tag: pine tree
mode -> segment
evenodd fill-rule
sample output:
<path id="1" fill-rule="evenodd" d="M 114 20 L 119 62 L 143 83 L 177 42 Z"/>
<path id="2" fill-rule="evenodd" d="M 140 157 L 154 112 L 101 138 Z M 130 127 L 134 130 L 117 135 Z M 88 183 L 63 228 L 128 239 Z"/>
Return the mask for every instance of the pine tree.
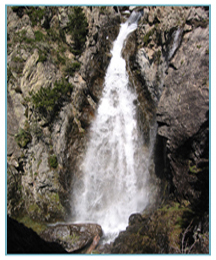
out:
<path id="1" fill-rule="evenodd" d="M 81 7 L 74 7 L 71 15 L 69 15 L 68 30 L 68 31 L 71 35 L 74 42 L 74 50 L 75 50 L 79 53 L 81 53 L 83 49 L 88 31 L 88 24 L 84 13 L 83 12 Z"/>

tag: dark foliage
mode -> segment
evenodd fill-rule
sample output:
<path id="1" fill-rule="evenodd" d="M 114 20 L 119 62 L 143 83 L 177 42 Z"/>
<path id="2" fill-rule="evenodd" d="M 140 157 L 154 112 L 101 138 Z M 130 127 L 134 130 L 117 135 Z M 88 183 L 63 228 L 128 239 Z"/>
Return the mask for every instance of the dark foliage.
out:
<path id="1" fill-rule="evenodd" d="M 55 83 L 53 89 L 50 84 L 47 88 L 41 87 L 39 91 L 35 93 L 29 93 L 31 94 L 31 98 L 36 110 L 47 122 L 48 123 L 52 122 L 57 115 L 64 103 L 70 101 L 70 96 L 73 88 L 71 84 L 64 80 Z"/>
<path id="2" fill-rule="evenodd" d="M 57 168 L 58 164 L 57 158 L 56 155 L 51 155 L 48 160 L 49 162 L 50 167 L 55 168 Z"/>
<path id="3" fill-rule="evenodd" d="M 85 15 L 82 11 L 82 8 L 80 7 L 74 7 L 73 10 L 72 14 L 69 17 L 69 21 L 67 27 L 68 32 L 71 34 L 72 38 L 74 41 L 74 49 L 76 52 L 77 53 L 81 53 L 83 49 L 88 31 L 88 24 Z"/>
<path id="4" fill-rule="evenodd" d="M 31 142 L 32 138 L 29 132 L 24 130 L 24 129 L 21 128 L 19 131 L 19 133 L 15 135 L 15 139 L 18 145 L 22 148 L 26 148 L 27 144 Z"/>

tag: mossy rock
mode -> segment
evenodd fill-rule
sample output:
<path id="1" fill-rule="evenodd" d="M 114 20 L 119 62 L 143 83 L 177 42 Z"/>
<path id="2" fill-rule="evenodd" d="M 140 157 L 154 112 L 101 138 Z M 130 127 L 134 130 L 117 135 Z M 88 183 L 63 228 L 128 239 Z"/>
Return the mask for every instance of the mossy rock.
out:
<path id="1" fill-rule="evenodd" d="M 39 234 L 47 228 L 47 225 L 44 223 L 36 221 L 29 217 L 29 215 L 23 215 L 25 216 L 21 216 L 15 219 L 19 222 L 22 223 L 27 227 L 30 228 L 36 232 L 38 234 Z"/>
<path id="2" fill-rule="evenodd" d="M 192 163 L 192 161 L 189 161 L 189 174 L 197 174 L 203 170 L 197 166 L 197 165 Z"/>
<path id="3" fill-rule="evenodd" d="M 43 41 L 44 39 L 44 34 L 40 31 L 39 30 L 34 32 L 35 36 L 35 41 Z"/>
<path id="4" fill-rule="evenodd" d="M 151 39 L 151 38 L 155 32 L 155 28 L 152 28 L 152 29 L 148 31 L 145 35 L 143 39 L 144 45 L 145 46 L 146 46 L 150 43 Z"/>
<path id="5" fill-rule="evenodd" d="M 58 221 L 64 221 L 66 214 L 65 208 L 62 206 L 58 193 L 54 192 L 46 191 L 47 192 L 43 195 L 38 195 L 38 201 L 36 202 L 32 202 L 30 205 L 26 206 L 26 210 L 28 214 L 28 215 L 32 220 L 36 222 L 49 223 L 54 223 Z"/>
<path id="6" fill-rule="evenodd" d="M 18 145 L 22 148 L 26 148 L 29 143 L 31 142 L 32 138 L 31 134 L 28 132 L 21 128 L 20 129 L 18 133 L 18 134 L 15 135 L 15 139 Z"/>
<path id="7" fill-rule="evenodd" d="M 177 203 L 172 202 L 171 204 L 166 204 L 162 207 L 158 209 L 153 213 L 150 213 L 142 216 L 142 222 L 141 219 L 133 224 L 127 227 L 126 231 L 121 232 L 114 242 L 112 249 L 112 253 L 125 253 L 129 254 L 133 253 L 140 254 L 153 254 L 176 253 L 180 253 L 182 244 L 181 245 L 182 234 L 188 224 L 188 217 L 190 214 L 190 209 Z"/>
<path id="8" fill-rule="evenodd" d="M 42 211 L 42 210 L 36 203 L 34 204 L 29 205 L 28 210 L 29 214 L 32 215 L 39 215 L 37 214 L 41 215 Z"/>
<path id="9" fill-rule="evenodd" d="M 28 7 L 26 13 L 27 11 L 27 13 L 29 16 L 32 23 L 32 26 L 35 26 L 42 20 L 46 13 L 46 9 L 44 8 L 39 7 L 35 7 L 31 6 L 33 7 Z"/>
<path id="10" fill-rule="evenodd" d="M 48 159 L 49 165 L 50 167 L 55 169 L 56 168 L 58 167 L 58 163 L 56 155 L 51 155 Z"/>
<path id="11" fill-rule="evenodd" d="M 101 237 L 102 235 L 102 230 L 100 226 L 96 224 L 92 224 L 88 223 L 90 224 L 60 224 L 53 226 L 49 227 L 41 233 L 41 237 L 45 240 L 49 242 L 57 242 L 63 246 L 66 251 L 70 253 L 75 252 L 84 253 L 86 249 L 90 246 L 92 242 L 94 237 L 97 236 Z"/>

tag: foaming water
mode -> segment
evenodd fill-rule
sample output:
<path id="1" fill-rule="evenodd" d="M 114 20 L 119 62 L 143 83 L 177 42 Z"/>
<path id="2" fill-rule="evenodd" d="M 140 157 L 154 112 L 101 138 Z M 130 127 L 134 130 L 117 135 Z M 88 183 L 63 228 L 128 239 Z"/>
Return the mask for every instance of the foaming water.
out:
<path id="1" fill-rule="evenodd" d="M 132 213 L 141 211 L 148 205 L 148 183 L 149 149 L 144 147 L 137 123 L 135 101 L 138 98 L 129 86 L 129 78 L 126 69 L 126 64 L 121 55 L 124 42 L 128 35 L 137 28 L 137 22 L 141 14 L 137 13 L 133 13 L 126 23 L 122 24 L 117 38 L 113 45 L 112 58 L 106 73 L 103 94 L 100 102 L 95 120 L 92 125 L 90 138 L 83 164 L 83 183 L 82 188 L 78 188 L 74 187 L 73 202 L 74 200 L 73 210 L 76 222 L 93 222 L 101 225 L 105 236 L 105 241 L 109 241 L 114 239 L 118 235 L 119 231 L 124 230 L 128 224 L 128 218 Z"/>

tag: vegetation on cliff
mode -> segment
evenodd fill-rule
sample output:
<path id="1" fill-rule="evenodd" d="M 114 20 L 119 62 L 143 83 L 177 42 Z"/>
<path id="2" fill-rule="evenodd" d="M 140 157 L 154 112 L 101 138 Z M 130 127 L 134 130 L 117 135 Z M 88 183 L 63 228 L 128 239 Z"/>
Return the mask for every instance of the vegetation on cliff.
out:
<path id="1" fill-rule="evenodd" d="M 64 80 L 62 80 L 62 81 L 54 83 L 54 87 L 52 89 L 50 84 L 47 88 L 45 88 L 41 87 L 36 93 L 32 92 L 30 92 L 31 100 L 36 110 L 40 115 L 41 118 L 45 118 L 48 124 L 52 122 L 56 117 L 61 108 L 65 103 L 70 101 L 70 96 L 73 88 L 72 84 L 71 84 Z"/>
<path id="2" fill-rule="evenodd" d="M 84 13 L 81 7 L 74 7 L 72 12 L 70 16 L 69 14 L 69 21 L 67 26 L 67 30 L 70 35 L 71 35 L 73 40 L 74 40 L 74 52 L 78 54 L 81 54 L 84 48 L 84 43 L 85 45 L 86 38 L 88 31 L 87 26 L 88 28 L 88 24 Z"/>

